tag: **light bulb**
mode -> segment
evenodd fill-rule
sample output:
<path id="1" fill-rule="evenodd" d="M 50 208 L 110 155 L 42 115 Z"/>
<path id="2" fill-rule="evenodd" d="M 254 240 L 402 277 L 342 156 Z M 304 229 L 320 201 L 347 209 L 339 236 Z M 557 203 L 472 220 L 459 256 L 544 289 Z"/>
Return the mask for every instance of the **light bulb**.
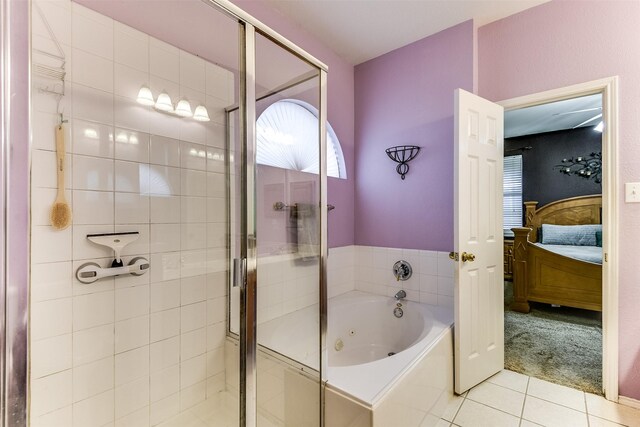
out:
<path id="1" fill-rule="evenodd" d="M 141 104 L 146 106 L 150 106 L 154 105 L 155 102 L 153 98 L 153 95 L 150 89 L 146 86 L 142 86 L 139 91 L 137 98 L 137 102 Z"/>
<path id="2" fill-rule="evenodd" d="M 193 115 L 190 104 L 186 99 L 181 99 L 178 103 L 174 112 L 178 115 L 182 117 L 192 117 Z"/>
<path id="3" fill-rule="evenodd" d="M 173 112 L 173 105 L 170 97 L 166 92 L 162 92 L 158 97 L 158 98 L 155 104 L 155 108 L 158 110 L 168 112 Z"/>
<path id="4" fill-rule="evenodd" d="M 202 105 L 198 105 L 195 110 L 193 117 L 193 118 L 198 121 L 205 122 L 211 121 L 210 120 L 207 109 L 203 106 Z"/>

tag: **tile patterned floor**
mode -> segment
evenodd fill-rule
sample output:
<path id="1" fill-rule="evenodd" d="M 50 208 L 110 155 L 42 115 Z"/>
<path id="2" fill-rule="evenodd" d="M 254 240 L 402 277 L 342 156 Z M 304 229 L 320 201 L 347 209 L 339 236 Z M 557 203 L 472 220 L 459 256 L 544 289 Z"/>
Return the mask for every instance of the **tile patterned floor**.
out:
<path id="1" fill-rule="evenodd" d="M 602 397 L 530 377 L 510 371 L 504 370 L 459 397 L 448 409 L 437 427 L 524 427 L 537 426 L 560 427 L 612 427 L 619 426 L 640 427 L 640 410 L 610 402 Z"/>
<path id="2" fill-rule="evenodd" d="M 536 426 L 559 427 L 640 427 L 640 410 L 610 402 L 601 397 L 513 372 L 504 370 L 456 399 L 437 423 L 435 427 L 532 427 Z M 201 403 L 164 423 L 159 427 L 234 427 L 238 425 L 237 416 L 237 401 L 230 393 L 222 393 L 218 396 Z M 259 427 L 277 427 L 274 423 L 259 414 Z M 428 418 L 428 425 L 433 426 L 433 418 Z"/>

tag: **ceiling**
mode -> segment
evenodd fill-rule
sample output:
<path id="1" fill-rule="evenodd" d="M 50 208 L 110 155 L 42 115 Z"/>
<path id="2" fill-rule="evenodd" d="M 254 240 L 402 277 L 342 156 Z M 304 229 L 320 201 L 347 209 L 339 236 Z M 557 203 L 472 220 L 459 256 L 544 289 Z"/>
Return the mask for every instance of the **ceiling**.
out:
<path id="1" fill-rule="evenodd" d="M 603 119 L 595 117 L 602 113 L 602 94 L 596 94 L 583 97 L 554 102 L 505 112 L 504 121 L 504 137 L 508 138 L 569 129 L 576 127 L 587 127 L 596 125 Z"/>
<path id="2" fill-rule="evenodd" d="M 470 19 L 475 19 L 478 27 L 543 3 L 550 0 L 358 0 L 265 0 L 279 11 L 313 34 L 340 56 L 354 65 L 361 63 Z"/>

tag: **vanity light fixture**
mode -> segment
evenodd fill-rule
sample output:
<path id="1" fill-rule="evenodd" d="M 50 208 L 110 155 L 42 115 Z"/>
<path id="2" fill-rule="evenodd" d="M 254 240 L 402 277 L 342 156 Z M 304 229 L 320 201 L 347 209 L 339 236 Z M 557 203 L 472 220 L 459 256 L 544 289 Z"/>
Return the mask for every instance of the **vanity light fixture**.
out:
<path id="1" fill-rule="evenodd" d="M 136 99 L 139 104 L 147 106 L 153 106 L 156 110 L 178 116 L 184 118 L 192 118 L 197 121 L 204 122 L 210 121 L 210 119 L 206 107 L 202 105 L 198 105 L 192 113 L 191 105 L 188 100 L 183 98 L 178 103 L 174 109 L 172 101 L 170 97 L 166 91 L 161 92 L 158 96 L 157 100 L 154 100 L 153 94 L 147 86 L 142 86 L 139 91 L 138 95 Z"/>
<path id="2" fill-rule="evenodd" d="M 182 117 L 192 117 L 193 115 L 190 104 L 186 99 L 183 99 L 178 102 L 174 113 Z"/>
<path id="3" fill-rule="evenodd" d="M 152 92 L 151 91 L 147 86 L 142 86 L 139 91 L 137 98 L 137 102 L 143 105 L 147 106 L 151 106 L 155 104 L 155 103 Z"/>
<path id="4" fill-rule="evenodd" d="M 202 105 L 198 105 L 195 110 L 192 118 L 198 121 L 205 122 L 211 121 L 210 120 L 207 109 L 203 106 Z"/>
<path id="5" fill-rule="evenodd" d="M 170 97 L 166 92 L 162 92 L 158 97 L 155 103 L 154 107 L 158 110 L 165 112 L 172 112 L 174 111 L 172 101 Z"/>

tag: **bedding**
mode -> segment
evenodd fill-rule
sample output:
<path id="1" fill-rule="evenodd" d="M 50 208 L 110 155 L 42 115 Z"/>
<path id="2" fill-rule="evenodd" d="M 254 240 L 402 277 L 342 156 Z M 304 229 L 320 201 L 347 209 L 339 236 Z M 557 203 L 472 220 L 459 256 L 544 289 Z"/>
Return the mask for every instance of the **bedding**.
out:
<path id="1" fill-rule="evenodd" d="M 546 245 L 561 245 L 584 246 L 597 246 L 596 235 L 597 231 L 602 231 L 602 225 L 598 224 L 572 225 L 564 225 L 542 224 L 542 234 L 540 242 Z"/>
<path id="2" fill-rule="evenodd" d="M 602 264 L 602 253 L 603 255 L 602 247 L 594 246 L 557 245 L 542 244 L 540 243 L 533 243 L 537 246 L 544 249 L 561 255 L 579 260 L 598 264 Z"/>

